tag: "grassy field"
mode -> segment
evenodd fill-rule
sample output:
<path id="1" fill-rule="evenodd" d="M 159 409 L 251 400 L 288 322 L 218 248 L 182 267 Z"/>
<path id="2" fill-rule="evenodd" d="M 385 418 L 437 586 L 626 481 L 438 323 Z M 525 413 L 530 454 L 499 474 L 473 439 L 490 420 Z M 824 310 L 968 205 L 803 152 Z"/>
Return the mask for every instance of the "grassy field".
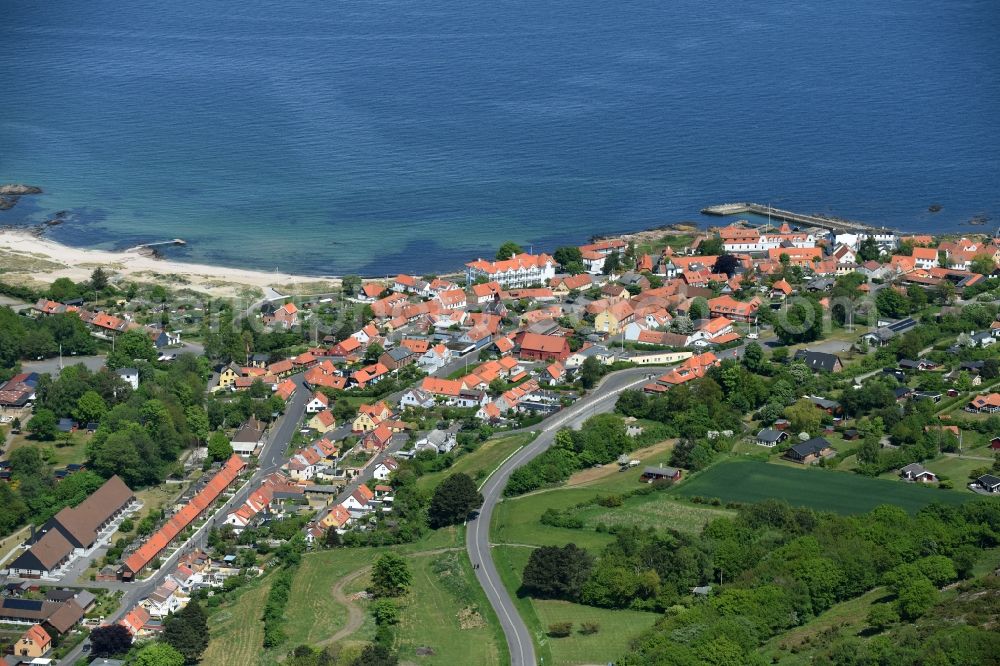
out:
<path id="1" fill-rule="evenodd" d="M 261 646 L 263 628 L 260 613 L 266 593 L 266 579 L 261 589 L 253 588 L 215 612 L 210 619 L 211 641 L 204 663 L 221 664 L 273 664 L 298 644 L 324 645 L 336 638 L 341 647 L 359 645 L 372 639 L 375 628 L 368 611 L 368 601 L 351 599 L 351 595 L 364 589 L 369 581 L 368 568 L 380 552 L 392 550 L 406 556 L 413 574 L 413 583 L 410 593 L 400 601 L 401 617 L 397 632 L 397 647 L 403 659 L 429 665 L 464 663 L 499 665 L 508 659 L 499 624 L 474 578 L 464 547 L 464 535 L 459 528 L 434 531 L 418 543 L 382 549 L 350 548 L 317 551 L 305 554 L 294 579 L 283 626 L 287 639 L 280 648 L 266 652 Z M 348 604 L 362 612 L 363 620 L 343 632 L 348 623 Z M 417 654 L 417 648 L 430 648 L 429 654 Z M 334 597 L 337 586 L 342 592 L 340 599 Z"/>
<path id="2" fill-rule="evenodd" d="M 521 433 L 488 440 L 473 452 L 461 455 L 451 467 L 445 470 L 424 475 L 418 479 L 418 486 L 423 489 L 430 490 L 437 486 L 445 477 L 457 473 L 466 473 L 479 483 L 504 460 L 521 447 L 530 442 L 535 436 L 530 433 Z"/>
<path id="3" fill-rule="evenodd" d="M 972 494 L 966 485 L 970 482 L 969 475 L 972 470 L 990 466 L 991 462 L 974 458 L 962 458 L 943 456 L 937 459 L 923 463 L 926 468 L 939 476 L 944 476 L 952 481 L 956 490 Z M 986 457 L 978 453 L 977 457 Z"/>
<path id="4" fill-rule="evenodd" d="M 590 488 L 582 489 L 558 489 L 506 500 L 497 505 L 494 511 L 491 535 L 494 542 L 499 543 L 538 545 L 564 545 L 571 542 L 596 552 L 614 539 L 611 535 L 594 531 L 554 527 L 541 524 L 540 517 L 549 508 L 562 509 L 571 508 L 580 502 L 587 501 L 602 493 Z"/>
<path id="5" fill-rule="evenodd" d="M 933 502 L 956 504 L 969 500 L 971 496 L 960 492 L 921 487 L 897 481 L 874 479 L 815 468 L 795 468 L 753 461 L 730 460 L 717 464 L 678 486 L 675 492 L 683 496 L 697 496 L 718 498 L 724 501 L 754 502 L 770 498 L 783 499 L 794 505 L 844 514 L 863 513 L 881 504 L 894 504 L 911 513 Z"/>
<path id="6" fill-rule="evenodd" d="M 205 664 L 221 666 L 247 666 L 265 663 L 269 663 L 262 649 L 263 629 L 261 614 L 270 585 L 266 582 L 258 587 L 246 591 L 235 604 L 231 604 L 209 617 L 210 642 L 202 660 Z"/>
<path id="7" fill-rule="evenodd" d="M 596 505 L 581 510 L 575 515 L 581 518 L 587 527 L 596 527 L 600 522 L 607 526 L 632 525 L 662 529 L 673 529 L 683 533 L 699 534 L 706 523 L 717 518 L 735 516 L 736 512 L 732 510 L 689 504 L 663 492 L 659 492 L 648 495 L 629 497 L 620 507 L 608 508 Z"/>
<path id="8" fill-rule="evenodd" d="M 535 637 L 539 663 L 569 665 L 610 663 L 622 655 L 633 638 L 653 625 L 659 615 L 655 613 L 603 609 L 562 601 L 519 598 L 514 593 L 521 584 L 521 574 L 531 552 L 530 548 L 507 546 L 497 546 L 494 550 L 494 558 L 505 585 L 511 591 L 520 614 Z M 575 632 L 567 638 L 552 638 L 546 635 L 548 625 L 560 622 L 573 622 Z M 601 627 L 597 633 L 586 636 L 579 633 L 581 622 L 595 622 Z"/>
<path id="9" fill-rule="evenodd" d="M 25 433 L 15 435 L 12 439 L 5 457 L 9 457 L 10 453 L 19 448 L 29 446 L 37 448 L 43 459 L 56 468 L 64 467 L 68 464 L 75 463 L 83 463 L 86 458 L 86 445 L 92 436 L 82 432 L 77 432 L 68 435 L 68 439 L 49 442 L 30 440 Z"/>

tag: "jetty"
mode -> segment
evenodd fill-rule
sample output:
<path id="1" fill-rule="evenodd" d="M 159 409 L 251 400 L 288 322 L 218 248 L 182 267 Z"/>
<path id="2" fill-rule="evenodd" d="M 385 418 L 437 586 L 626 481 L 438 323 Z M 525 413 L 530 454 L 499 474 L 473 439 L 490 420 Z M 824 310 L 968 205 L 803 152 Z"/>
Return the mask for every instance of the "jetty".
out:
<path id="1" fill-rule="evenodd" d="M 716 216 L 727 216 L 747 214 L 766 216 L 771 219 L 798 225 L 824 228 L 837 233 L 871 233 L 877 231 L 894 231 L 886 227 L 878 227 L 864 223 L 835 217 L 817 214 L 803 214 L 756 203 L 744 202 L 728 203 L 707 207 L 701 210 L 701 214 Z"/>

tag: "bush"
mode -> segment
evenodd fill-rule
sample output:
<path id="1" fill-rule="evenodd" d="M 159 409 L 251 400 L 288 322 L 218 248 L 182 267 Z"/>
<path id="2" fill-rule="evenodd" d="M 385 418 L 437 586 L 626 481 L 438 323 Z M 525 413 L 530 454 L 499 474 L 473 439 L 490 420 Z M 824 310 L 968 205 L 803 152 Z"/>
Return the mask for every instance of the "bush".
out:
<path id="1" fill-rule="evenodd" d="M 579 632 L 584 635 L 590 635 L 598 633 L 600 629 L 599 623 L 595 622 L 582 622 L 580 627 Z"/>
<path id="2" fill-rule="evenodd" d="M 602 496 L 598 498 L 597 503 L 602 506 L 611 508 L 620 507 L 623 503 L 623 496 L 615 494 L 614 495 Z"/>
<path id="3" fill-rule="evenodd" d="M 572 633 L 573 623 L 569 622 L 560 622 L 551 624 L 548 627 L 548 634 L 550 637 L 557 638 L 567 637 Z"/>

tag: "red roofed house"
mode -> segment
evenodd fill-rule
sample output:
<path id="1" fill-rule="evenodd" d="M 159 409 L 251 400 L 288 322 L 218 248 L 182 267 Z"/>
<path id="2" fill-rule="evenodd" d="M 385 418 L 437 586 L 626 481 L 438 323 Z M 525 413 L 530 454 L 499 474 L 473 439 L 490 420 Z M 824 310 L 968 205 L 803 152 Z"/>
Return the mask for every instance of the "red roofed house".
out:
<path id="1" fill-rule="evenodd" d="M 286 328 L 290 328 L 294 326 L 298 323 L 298 309 L 294 303 L 288 303 L 277 309 L 271 317 L 269 323 L 274 323 Z"/>
<path id="2" fill-rule="evenodd" d="M 756 297 L 746 302 L 741 302 L 727 295 L 723 295 L 716 298 L 709 299 L 708 304 L 711 317 L 725 317 L 733 321 L 746 322 L 753 322 L 756 318 L 756 313 L 761 301 Z"/>
<path id="3" fill-rule="evenodd" d="M 33 624 L 21 637 L 14 645 L 13 650 L 14 655 L 20 657 L 36 658 L 41 657 L 51 648 L 52 641 L 51 637 L 40 624 Z"/>
<path id="4" fill-rule="evenodd" d="M 530 333 L 525 332 L 520 340 L 519 357 L 523 360 L 552 361 L 564 361 L 571 355 L 568 340 L 563 337 Z"/>

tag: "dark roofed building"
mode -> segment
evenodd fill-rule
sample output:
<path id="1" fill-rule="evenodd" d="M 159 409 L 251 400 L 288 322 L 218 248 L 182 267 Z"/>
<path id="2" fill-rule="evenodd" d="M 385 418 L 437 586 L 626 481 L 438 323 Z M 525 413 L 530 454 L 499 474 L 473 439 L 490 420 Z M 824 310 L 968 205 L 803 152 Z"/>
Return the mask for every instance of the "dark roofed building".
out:
<path id="1" fill-rule="evenodd" d="M 408 348 L 404 346 L 399 346 L 385 352 L 379 357 L 378 362 L 383 364 L 390 370 L 395 370 L 411 364 L 416 360 L 417 356 Z"/>
<path id="2" fill-rule="evenodd" d="M 96 491 L 75 507 L 65 507 L 46 523 L 28 542 L 31 546 L 28 551 L 24 552 L 9 565 L 9 570 L 17 575 L 29 577 L 38 577 L 56 569 L 71 558 L 75 550 L 84 551 L 92 547 L 97 541 L 100 533 L 134 501 L 134 494 L 117 475 L 109 479 Z"/>
<path id="3" fill-rule="evenodd" d="M 835 455 L 836 452 L 825 438 L 820 437 L 817 437 L 792 445 L 784 455 L 788 459 L 803 464 L 811 464 L 817 462 L 819 459 Z"/>
<path id="4" fill-rule="evenodd" d="M 671 467 L 662 466 L 660 467 L 646 467 L 641 475 L 640 480 L 649 483 L 660 480 L 680 481 L 683 472 L 679 469 Z"/>
<path id="5" fill-rule="evenodd" d="M 815 352 L 807 350 L 798 350 L 794 356 L 794 360 L 804 362 L 812 371 L 822 371 L 835 373 L 840 372 L 843 368 L 843 364 L 838 355 L 821 352 Z"/>
<path id="6" fill-rule="evenodd" d="M 70 559 L 73 553 L 74 547 L 59 529 L 51 529 L 44 534 L 26 551 L 13 560 L 7 567 L 11 575 L 26 577 L 40 577 L 56 570 Z"/>
<path id="7" fill-rule="evenodd" d="M 788 438 L 788 433 L 781 430 L 773 429 L 763 429 L 757 434 L 756 441 L 758 445 L 769 447 L 773 447 Z"/>
<path id="8" fill-rule="evenodd" d="M 44 624 L 60 634 L 64 634 L 75 626 L 84 617 L 84 610 L 73 600 L 68 600 L 60 605 L 47 619 Z"/>

